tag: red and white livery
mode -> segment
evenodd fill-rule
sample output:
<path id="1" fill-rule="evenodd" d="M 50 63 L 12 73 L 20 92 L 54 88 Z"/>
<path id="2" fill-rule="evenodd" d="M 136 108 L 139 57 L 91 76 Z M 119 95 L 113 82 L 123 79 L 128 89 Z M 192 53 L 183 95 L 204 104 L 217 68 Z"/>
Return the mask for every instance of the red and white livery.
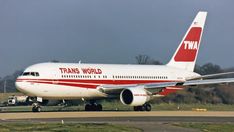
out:
<path id="1" fill-rule="evenodd" d="M 196 61 L 204 28 L 207 12 L 199 12 L 192 23 L 181 42 L 175 53 L 170 61 L 167 65 L 130 65 L 108 64 L 92 64 L 70 63 L 41 63 L 30 66 L 24 71 L 22 75 L 17 78 L 16 83 L 17 89 L 29 96 L 34 97 L 36 101 L 33 106 L 33 111 L 40 111 L 41 107 L 36 102 L 40 102 L 45 99 L 57 99 L 61 100 L 78 99 L 84 100 L 88 102 L 85 107 L 86 111 L 95 110 L 102 110 L 102 106 L 95 102 L 100 99 L 119 98 L 124 105 L 134 106 L 135 111 L 143 110 L 150 111 L 152 107 L 147 102 L 156 97 L 164 96 L 172 92 L 182 89 L 187 86 L 188 86 L 223 83 L 234 82 L 234 78 L 218 79 L 210 79 L 202 80 L 200 79 L 210 75 L 202 76 L 194 72 L 195 63 Z"/>

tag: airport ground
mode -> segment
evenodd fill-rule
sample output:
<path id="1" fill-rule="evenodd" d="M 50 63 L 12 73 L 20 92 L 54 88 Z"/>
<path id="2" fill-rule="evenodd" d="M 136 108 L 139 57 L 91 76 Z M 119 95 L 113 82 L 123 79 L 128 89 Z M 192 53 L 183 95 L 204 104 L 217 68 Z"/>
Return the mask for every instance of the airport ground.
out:
<path id="1" fill-rule="evenodd" d="M 43 106 L 43 112 L 37 113 L 31 113 L 31 106 L 14 106 L 0 107 L 0 131 L 162 131 L 185 132 L 192 131 L 190 132 L 203 131 L 234 131 L 234 105 L 226 105 L 220 104 L 216 105 L 208 104 L 156 104 L 153 105 L 153 111 L 149 112 L 133 112 L 132 107 L 124 106 L 117 102 L 103 102 L 104 112 L 85 112 L 83 106 L 84 105 L 74 106 Z"/>
<path id="2" fill-rule="evenodd" d="M 128 111 L 122 112 L 124 111 L 114 112 L 109 111 L 101 112 L 84 112 L 46 112 L 36 113 L 28 112 L 6 113 L 0 113 L 0 123 L 2 126 L 0 129 L 13 129 L 18 131 L 22 130 L 23 132 L 27 127 L 27 130 L 34 130 L 34 127 L 36 123 L 38 127 L 35 127 L 40 130 L 63 131 L 71 129 L 76 130 L 82 131 L 85 129 L 89 131 L 154 131 L 172 131 L 176 132 L 201 131 L 234 131 L 234 112 L 230 111 L 165 111 L 139 112 Z M 63 129 L 60 130 L 56 129 L 55 130 L 56 126 Z M 110 126 L 113 129 L 109 129 Z M 8 126 L 13 126 L 12 128 Z"/>

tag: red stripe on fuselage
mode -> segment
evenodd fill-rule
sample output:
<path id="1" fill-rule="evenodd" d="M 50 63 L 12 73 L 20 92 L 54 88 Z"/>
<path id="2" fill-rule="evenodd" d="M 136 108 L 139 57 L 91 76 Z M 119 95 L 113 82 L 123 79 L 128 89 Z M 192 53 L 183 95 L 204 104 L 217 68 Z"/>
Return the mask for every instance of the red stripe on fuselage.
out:
<path id="1" fill-rule="evenodd" d="M 35 81 L 28 80 L 25 82 L 34 83 L 47 84 L 58 85 L 71 86 L 75 87 L 88 88 L 92 88 L 94 89 L 99 85 L 93 84 L 94 85 L 90 84 L 84 84 L 76 83 L 72 83 L 66 82 L 68 83 L 64 82 L 52 81 L 39 81 L 35 80 Z M 24 82 L 21 80 L 17 80 L 17 82 Z"/>
<path id="2" fill-rule="evenodd" d="M 86 88 L 95 88 L 100 85 L 104 85 L 109 84 L 116 85 L 133 84 L 137 84 L 154 83 L 171 82 L 175 81 L 173 80 L 95 80 L 89 79 L 91 80 L 72 79 L 18 79 L 15 81 L 20 82 L 25 82 L 23 81 L 34 83 L 48 84 L 59 85 L 70 86 Z M 80 84 L 83 83 L 85 84 Z"/>
<path id="3" fill-rule="evenodd" d="M 78 83 L 88 83 L 105 84 L 120 84 L 118 85 L 125 84 L 137 84 L 150 83 L 154 83 L 171 82 L 178 82 L 178 80 L 99 80 L 91 79 L 87 80 L 86 78 L 86 80 L 80 79 L 18 79 L 16 80 L 17 82 L 22 81 L 50 81 L 65 82 L 69 82 L 73 83 L 71 82 Z"/>

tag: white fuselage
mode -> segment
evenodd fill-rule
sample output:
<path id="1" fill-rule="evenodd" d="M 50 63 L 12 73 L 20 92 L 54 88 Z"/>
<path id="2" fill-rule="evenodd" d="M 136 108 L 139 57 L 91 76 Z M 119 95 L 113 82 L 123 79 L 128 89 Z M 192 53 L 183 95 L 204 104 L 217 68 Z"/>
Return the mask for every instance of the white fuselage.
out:
<path id="1" fill-rule="evenodd" d="M 98 90 L 98 87 L 104 85 L 109 84 L 114 85 L 135 84 L 159 82 L 166 82 L 183 81 L 189 77 L 195 77 L 200 76 L 199 74 L 163 65 L 162 66 L 152 65 L 126 65 L 104 64 L 86 64 L 64 63 L 39 63 L 41 64 L 36 64 L 29 67 L 24 71 L 22 75 L 17 78 L 16 82 L 16 86 L 18 90 L 24 93 L 29 96 L 41 97 L 45 99 L 78 99 L 103 98 L 107 96 Z"/>

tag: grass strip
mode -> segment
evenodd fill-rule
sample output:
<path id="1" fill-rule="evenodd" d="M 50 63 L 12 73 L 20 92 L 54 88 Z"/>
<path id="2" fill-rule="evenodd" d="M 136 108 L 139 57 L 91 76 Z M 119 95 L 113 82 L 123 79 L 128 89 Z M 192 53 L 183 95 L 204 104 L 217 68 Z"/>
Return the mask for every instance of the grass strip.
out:
<path id="1" fill-rule="evenodd" d="M 18 132 L 23 132 L 27 131 L 42 132 L 78 132 L 76 131 L 83 132 L 95 132 L 99 131 L 104 132 L 132 132 L 132 131 L 136 132 L 140 132 L 142 130 L 128 126 L 122 125 L 118 125 L 103 123 L 63 123 L 65 124 L 59 123 L 1 123 L 0 126 L 0 131 L 3 132 L 13 132 L 11 131 Z"/>

